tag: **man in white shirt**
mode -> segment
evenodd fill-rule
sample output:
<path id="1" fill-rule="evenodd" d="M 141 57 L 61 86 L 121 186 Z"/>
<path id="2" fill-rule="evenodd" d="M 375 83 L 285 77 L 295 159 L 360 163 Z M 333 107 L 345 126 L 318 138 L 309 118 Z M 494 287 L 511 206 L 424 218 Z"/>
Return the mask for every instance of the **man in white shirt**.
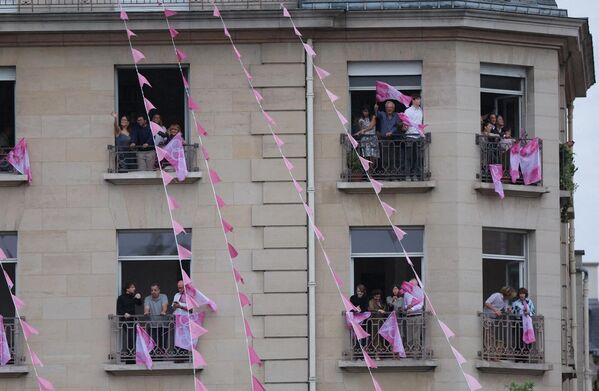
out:
<path id="1" fill-rule="evenodd" d="M 155 146 L 161 146 L 166 142 L 167 138 L 167 130 L 162 121 L 161 116 L 159 113 L 156 112 L 152 115 L 151 120 L 154 124 L 155 123 L 160 126 L 162 130 L 161 132 L 154 135 L 154 140 Z"/>
<path id="2" fill-rule="evenodd" d="M 405 114 L 409 120 L 409 126 L 406 135 L 407 151 L 408 173 L 407 171 L 408 177 L 413 177 L 414 180 L 423 180 L 421 170 L 422 165 L 421 160 L 423 159 L 422 152 L 422 136 L 418 125 L 423 125 L 423 111 L 421 107 L 421 96 L 417 94 L 412 96 L 412 105 L 406 109 Z"/>
<path id="3" fill-rule="evenodd" d="M 184 284 L 181 279 L 177 284 L 178 293 L 174 295 L 172 306 L 174 310 L 173 315 L 184 315 L 188 313 L 186 301 L 187 301 L 184 292 Z"/>
<path id="4" fill-rule="evenodd" d="M 406 321 L 406 348 L 416 353 L 423 353 L 422 338 L 422 334 L 424 318 L 423 316 L 424 300 L 424 291 L 419 287 L 416 279 L 409 280 L 409 282 L 413 287 L 411 292 L 404 292 L 404 309 L 407 315 Z"/>

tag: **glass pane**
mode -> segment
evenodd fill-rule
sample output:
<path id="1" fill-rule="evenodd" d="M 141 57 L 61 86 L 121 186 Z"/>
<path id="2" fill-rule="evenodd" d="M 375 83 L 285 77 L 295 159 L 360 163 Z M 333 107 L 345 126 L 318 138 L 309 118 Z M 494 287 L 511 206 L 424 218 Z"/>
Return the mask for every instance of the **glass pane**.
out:
<path id="1" fill-rule="evenodd" d="M 0 233 L 0 247 L 4 252 L 7 258 L 17 258 L 17 233 Z"/>
<path id="2" fill-rule="evenodd" d="M 483 254 L 490 254 L 504 255 L 517 256 L 524 256 L 524 250 L 525 234 L 512 232 L 503 231 L 483 230 Z"/>
<path id="3" fill-rule="evenodd" d="M 361 253 L 402 253 L 401 247 L 392 229 L 381 229 L 353 228 L 351 231 L 351 250 L 352 254 Z M 402 228 L 407 234 L 402 242 L 407 252 L 414 252 L 416 253 L 423 252 L 423 229 L 417 228 Z"/>
<path id="4" fill-rule="evenodd" d="M 481 88 L 489 89 L 508 90 L 513 91 L 522 92 L 522 80 L 524 79 L 513 77 L 500 76 L 488 75 L 481 75 L 480 80 Z"/>
<path id="5" fill-rule="evenodd" d="M 402 281 L 408 281 L 415 277 L 412 270 L 403 257 L 395 258 L 354 258 L 354 285 L 363 284 L 366 286 L 366 290 L 367 296 L 370 296 L 372 291 L 375 289 L 382 289 L 384 297 L 391 295 L 393 286 L 400 286 Z M 421 276 L 421 257 L 411 258 L 416 272 Z"/>
<path id="6" fill-rule="evenodd" d="M 119 256 L 160 256 L 177 255 L 176 245 L 174 238 L 173 231 L 169 230 L 147 230 L 141 231 L 133 230 L 131 231 L 122 231 L 118 232 L 118 242 Z M 191 231 L 187 230 L 188 234 L 181 234 L 177 237 L 179 244 L 191 250 Z"/>
<path id="7" fill-rule="evenodd" d="M 390 84 L 390 85 L 398 88 L 405 87 L 421 87 L 421 75 L 411 75 L 409 76 L 350 76 L 349 79 L 350 88 L 354 88 L 365 87 L 375 90 L 376 81 L 381 81 Z"/>
<path id="8" fill-rule="evenodd" d="M 7 317 L 14 317 L 15 313 L 14 308 L 10 294 L 8 289 L 6 289 L 6 284 L 2 276 L 2 282 L 0 285 L 0 315 Z M 7 273 L 15 285 L 15 288 L 12 289 L 15 293 L 17 281 L 15 277 L 16 263 L 4 263 L 3 265 L 4 269 Z"/>
<path id="9" fill-rule="evenodd" d="M 522 262 L 490 259 L 483 259 L 483 301 L 487 299 L 491 294 L 499 291 L 502 287 L 507 285 L 512 287 L 517 290 L 520 286 L 521 276 L 521 270 L 520 266 Z"/>

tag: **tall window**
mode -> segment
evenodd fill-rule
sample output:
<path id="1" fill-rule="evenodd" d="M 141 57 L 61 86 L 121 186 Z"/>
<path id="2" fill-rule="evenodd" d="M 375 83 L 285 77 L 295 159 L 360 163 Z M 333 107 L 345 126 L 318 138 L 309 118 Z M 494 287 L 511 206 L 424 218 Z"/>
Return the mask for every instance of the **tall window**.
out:
<path id="1" fill-rule="evenodd" d="M 16 72 L 14 67 L 0 67 L 0 155 L 3 155 L 1 151 L 5 148 L 9 148 L 15 146 L 15 88 Z"/>
<path id="2" fill-rule="evenodd" d="M 367 106 L 373 114 L 373 107 L 376 102 L 376 90 L 375 85 L 376 81 L 381 81 L 387 83 L 401 91 L 402 93 L 410 95 L 414 93 L 420 93 L 421 85 L 422 63 L 418 62 L 405 61 L 403 62 L 353 62 L 348 64 L 349 86 L 351 101 L 351 107 L 352 131 L 356 130 L 358 120 L 361 116 L 362 107 Z M 401 112 L 405 111 L 405 107 L 397 102 L 395 102 L 397 111 Z M 384 110 L 384 107 L 379 107 L 379 110 Z"/>
<path id="3" fill-rule="evenodd" d="M 515 289 L 526 285 L 527 253 L 527 236 L 525 232 L 508 230 L 503 230 L 483 229 L 483 300 L 493 293 L 498 291 L 503 286 L 509 285 Z"/>
<path id="4" fill-rule="evenodd" d="M 117 232 L 118 248 L 118 259 L 120 266 L 120 274 L 118 294 L 122 293 L 122 289 L 126 282 L 133 281 L 136 285 L 137 291 L 144 297 L 150 295 L 150 285 L 157 282 L 160 286 L 161 292 L 167 295 L 170 303 L 177 290 L 177 282 L 182 278 L 179 265 L 176 246 L 172 230 L 125 230 Z M 191 250 L 191 233 L 189 229 L 187 234 L 178 235 L 179 244 Z M 190 274 L 190 260 L 183 260 L 183 267 L 186 273 Z M 138 308 L 136 313 L 142 313 L 142 309 Z"/>
<path id="5" fill-rule="evenodd" d="M 3 267 L 15 285 L 15 290 L 16 287 L 17 243 L 17 234 L 12 232 L 0 232 L 0 246 L 7 257 L 7 260 L 2 261 Z M 15 311 L 11 297 L 7 286 L 2 275 L 0 275 L 0 315 L 10 318 L 15 316 Z"/>
<path id="6" fill-rule="evenodd" d="M 400 244 L 392 229 L 382 228 L 351 228 L 351 247 L 352 279 L 350 289 L 354 289 L 357 284 L 365 284 L 368 294 L 375 289 L 381 289 L 385 296 L 390 295 L 394 285 L 414 278 L 414 274 L 407 263 Z M 418 274 L 422 276 L 423 240 L 423 228 L 401 228 L 408 233 L 402 242 Z"/>
<path id="7" fill-rule="evenodd" d="M 481 116 L 485 116 L 490 113 L 494 113 L 502 116 L 506 126 L 512 129 L 512 136 L 518 137 L 521 128 L 525 127 L 525 106 L 526 68 L 522 67 L 491 64 L 481 64 L 481 73 L 480 78 L 481 92 Z"/>

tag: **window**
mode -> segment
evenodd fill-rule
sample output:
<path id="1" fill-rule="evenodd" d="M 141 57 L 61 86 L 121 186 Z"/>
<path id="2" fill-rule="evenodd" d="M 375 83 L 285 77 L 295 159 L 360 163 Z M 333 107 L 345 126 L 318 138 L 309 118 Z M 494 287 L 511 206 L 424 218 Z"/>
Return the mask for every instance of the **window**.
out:
<path id="1" fill-rule="evenodd" d="M 526 285 L 527 241 L 527 236 L 525 232 L 518 231 L 483 229 L 483 300 L 493 293 L 498 291 L 503 286 L 509 285 L 515 289 Z"/>
<path id="2" fill-rule="evenodd" d="M 396 88 L 405 94 L 410 95 L 414 93 L 420 93 L 421 87 L 421 82 L 422 66 L 421 62 L 353 62 L 348 64 L 349 86 L 351 101 L 351 107 L 352 131 L 356 130 L 357 122 L 361 115 L 362 107 L 366 106 L 370 108 L 372 113 L 375 102 L 376 92 L 375 85 L 376 81 L 380 81 L 385 82 Z M 396 101 L 396 109 L 399 113 L 405 111 L 405 107 Z M 382 106 L 379 110 L 383 110 Z"/>
<path id="3" fill-rule="evenodd" d="M 170 304 L 177 290 L 177 282 L 182 278 L 179 265 L 176 246 L 172 230 L 127 230 L 117 232 L 118 250 L 118 258 L 120 266 L 120 274 L 118 294 L 122 293 L 122 289 L 127 281 L 133 281 L 136 285 L 137 291 L 144 297 L 150 295 L 150 285 L 155 282 L 160 285 L 161 293 L 166 294 Z M 188 229 L 188 234 L 182 234 L 177 236 L 180 245 L 191 249 L 191 233 Z M 190 260 L 183 260 L 183 269 L 190 275 Z M 142 308 L 137 308 L 137 314 L 143 313 Z"/>
<path id="4" fill-rule="evenodd" d="M 17 234 L 9 232 L 0 232 L 0 246 L 8 258 L 1 263 L 3 267 L 15 285 L 16 290 L 16 283 L 17 247 Z M 4 282 L 0 283 L 0 314 L 7 318 L 15 317 L 15 311 L 10 294 Z M 4 277 L 0 275 L 0 281 L 4 280 Z"/>
<path id="5" fill-rule="evenodd" d="M 139 71 L 152 83 L 152 88 L 145 88 L 144 93 L 147 99 L 151 101 L 157 108 L 165 127 L 177 122 L 183 129 L 182 136 L 189 140 L 187 113 L 187 102 L 183 84 L 178 66 L 166 66 L 140 66 Z M 127 115 L 131 124 L 135 123 L 136 117 L 139 113 L 145 115 L 145 110 L 137 76 L 134 67 L 129 66 L 125 67 L 117 67 L 116 74 L 118 87 L 117 106 L 116 110 L 120 116 Z M 183 71 L 186 78 L 188 78 L 188 67 L 184 66 Z M 151 110 L 150 116 L 154 115 L 157 111 Z"/>
<path id="6" fill-rule="evenodd" d="M 351 238 L 351 261 L 352 279 L 350 289 L 353 290 L 357 284 L 365 284 L 368 293 L 375 289 L 380 289 L 384 292 L 384 296 L 390 295 L 394 285 L 414 278 L 413 272 L 407 263 L 400 244 L 392 229 L 382 228 L 352 228 L 350 232 Z M 422 277 L 423 239 L 423 228 L 402 228 L 407 234 L 402 242 L 412 262 L 417 273 Z"/>
<path id="7" fill-rule="evenodd" d="M 14 147 L 15 143 L 15 88 L 16 72 L 14 67 L 0 67 L 0 155 L 4 155 L 5 149 Z"/>
<path id="8" fill-rule="evenodd" d="M 502 116 L 504 120 L 506 128 L 512 128 L 512 137 L 518 137 L 521 128 L 525 128 L 525 106 L 526 68 L 522 67 L 491 64 L 481 64 L 481 73 L 480 77 L 481 93 L 481 116 L 485 116 L 492 112 Z"/>

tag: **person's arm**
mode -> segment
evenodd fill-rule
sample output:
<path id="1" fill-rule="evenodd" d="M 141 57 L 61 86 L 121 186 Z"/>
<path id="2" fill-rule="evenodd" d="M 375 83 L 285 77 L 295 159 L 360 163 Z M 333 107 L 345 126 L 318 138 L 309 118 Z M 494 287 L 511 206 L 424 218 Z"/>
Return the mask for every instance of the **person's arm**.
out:
<path id="1" fill-rule="evenodd" d="M 116 112 L 112 112 L 112 115 L 114 119 L 114 124 L 113 122 L 115 135 L 116 136 L 120 133 L 120 129 L 118 123 L 118 116 Z"/>
<path id="2" fill-rule="evenodd" d="M 500 311 L 494 307 L 494 306 L 487 302 L 485 302 L 484 306 L 494 312 L 497 316 L 501 315 L 501 311 Z"/>
<path id="3" fill-rule="evenodd" d="M 167 300 L 166 296 L 163 296 L 162 308 L 161 315 L 166 315 L 168 308 L 168 298 Z"/>
<path id="4" fill-rule="evenodd" d="M 116 314 L 120 316 L 124 315 L 125 313 L 124 309 L 123 308 L 122 298 L 120 295 L 117 299 L 116 306 Z"/>
<path id="5" fill-rule="evenodd" d="M 365 130 L 365 132 L 369 131 L 375 128 L 376 126 L 376 117 L 374 114 L 371 119 L 369 127 Z"/>
<path id="6" fill-rule="evenodd" d="M 135 305 L 140 306 L 141 306 L 143 302 L 142 303 L 141 295 L 139 293 L 135 293 L 137 294 L 134 296 L 135 301 Z"/>
<path id="7" fill-rule="evenodd" d="M 144 313 L 143 311 L 144 316 L 148 316 L 150 313 L 149 297 L 146 297 L 144 300 Z"/>
<path id="8" fill-rule="evenodd" d="M 537 315 L 536 314 L 536 312 L 534 304 L 531 299 L 529 302 L 529 312 L 531 316 Z"/>
<path id="9" fill-rule="evenodd" d="M 136 127 L 132 127 L 131 129 L 130 136 L 131 140 L 130 143 L 130 147 L 134 147 L 137 145 L 138 137 L 138 132 Z"/>

